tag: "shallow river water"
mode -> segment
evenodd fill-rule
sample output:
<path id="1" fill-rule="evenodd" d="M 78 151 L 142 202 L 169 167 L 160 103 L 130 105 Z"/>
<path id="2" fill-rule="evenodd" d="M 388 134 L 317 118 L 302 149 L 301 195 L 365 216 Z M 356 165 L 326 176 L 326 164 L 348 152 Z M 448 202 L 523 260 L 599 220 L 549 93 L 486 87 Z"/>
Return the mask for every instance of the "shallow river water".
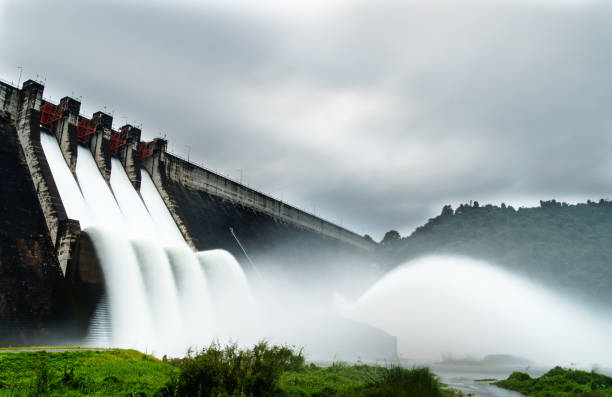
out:
<path id="1" fill-rule="evenodd" d="M 539 377 L 550 368 L 529 367 L 528 369 L 523 366 L 490 366 L 468 365 L 444 364 L 433 364 L 429 367 L 441 380 L 444 383 L 455 389 L 459 390 L 468 395 L 479 397 L 517 397 L 522 396 L 522 394 L 497 387 L 485 381 L 475 381 L 482 379 L 494 379 L 499 380 L 506 379 L 512 372 L 517 371 L 527 372 L 533 377 Z"/>

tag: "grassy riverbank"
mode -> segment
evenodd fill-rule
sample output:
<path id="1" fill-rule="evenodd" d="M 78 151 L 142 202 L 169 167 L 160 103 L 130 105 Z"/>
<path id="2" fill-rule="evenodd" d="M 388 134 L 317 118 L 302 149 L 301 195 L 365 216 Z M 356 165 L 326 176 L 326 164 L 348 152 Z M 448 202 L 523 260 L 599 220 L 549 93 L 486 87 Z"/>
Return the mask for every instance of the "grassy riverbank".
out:
<path id="1" fill-rule="evenodd" d="M 215 345 L 181 359 L 161 360 L 134 350 L 111 349 L 102 351 L 79 351 L 0 353 L 0 396 L 160 396 L 268 397 L 319 397 L 346 396 L 381 397 L 386 396 L 451 397 L 457 394 L 440 384 L 427 368 L 410 369 L 364 365 L 349 365 L 337 363 L 325 368 L 305 363 L 302 354 L 286 347 L 261 343 L 250 349 L 243 350 L 233 346 L 222 347 Z"/>
<path id="2" fill-rule="evenodd" d="M 0 353 L 0 396 L 71 396 L 92 395 L 96 396 L 127 395 L 152 395 L 164 386 L 177 372 L 176 368 L 153 357 L 133 350 L 124 350 L 115 349 L 103 351 L 71 351 L 47 353 L 43 352 Z"/>
<path id="3" fill-rule="evenodd" d="M 495 385 L 507 389 L 516 391 L 528 396 L 535 397 L 571 397 L 575 396 L 586 397 L 612 397 L 612 378 L 598 373 L 578 370 L 566 369 L 559 367 L 555 367 L 540 377 L 538 378 L 531 378 L 528 374 L 521 372 L 515 372 L 510 375 L 508 379 L 492 383 Z"/>

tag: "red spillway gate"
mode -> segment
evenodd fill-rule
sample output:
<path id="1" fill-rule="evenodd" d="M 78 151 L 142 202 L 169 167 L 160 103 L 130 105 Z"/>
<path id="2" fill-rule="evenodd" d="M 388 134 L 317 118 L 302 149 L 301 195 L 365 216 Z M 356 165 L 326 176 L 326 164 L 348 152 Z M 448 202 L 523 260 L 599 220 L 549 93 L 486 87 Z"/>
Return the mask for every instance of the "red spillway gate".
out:
<path id="1" fill-rule="evenodd" d="M 50 129 L 53 123 L 61 119 L 62 115 L 58 108 L 60 106 L 56 106 L 48 102 L 45 102 L 40 111 L 40 124 L 45 128 Z"/>
<path id="2" fill-rule="evenodd" d="M 112 153 L 116 155 L 116 150 L 120 147 L 124 146 L 127 144 L 127 140 L 129 131 L 129 129 L 125 129 L 119 132 L 114 130 L 112 136 L 111 134 L 110 143 L 110 148 Z"/>
<path id="3" fill-rule="evenodd" d="M 153 156 L 153 151 L 155 143 L 155 141 L 154 141 L 147 143 L 143 142 L 140 146 L 138 152 L 140 161 L 142 161 L 147 158 Z"/>
<path id="4" fill-rule="evenodd" d="M 95 133 L 98 122 L 102 117 L 98 116 L 91 120 L 83 117 L 79 122 L 77 126 L 77 137 L 80 142 L 84 143 L 87 137 L 87 136 L 91 135 Z"/>

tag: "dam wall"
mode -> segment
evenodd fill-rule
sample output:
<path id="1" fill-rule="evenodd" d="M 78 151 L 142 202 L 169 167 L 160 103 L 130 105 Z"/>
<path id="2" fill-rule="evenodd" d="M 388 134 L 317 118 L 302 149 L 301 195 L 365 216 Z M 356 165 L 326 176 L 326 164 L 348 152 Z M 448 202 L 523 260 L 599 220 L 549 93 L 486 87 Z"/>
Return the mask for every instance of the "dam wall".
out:
<path id="1" fill-rule="evenodd" d="M 114 158 L 119 160 L 135 190 L 139 192 L 143 178 L 150 177 L 185 240 L 194 250 L 225 249 L 234 255 L 245 269 L 257 266 L 272 266 L 281 269 L 291 268 L 296 282 L 316 285 L 321 271 L 345 275 L 359 267 L 368 267 L 373 263 L 377 244 L 355 233 L 168 153 L 166 141 L 141 142 L 141 129 L 127 124 L 114 130 L 112 116 L 100 111 L 88 117 L 80 114 L 80 102 L 67 96 L 55 104 L 43 97 L 44 85 L 29 79 L 19 88 L 0 80 L 0 132 L 6 143 L 2 149 L 3 175 L 5 182 L 1 192 L 4 216 L 1 220 L 0 284 L 0 327 L 14 327 L 12 332 L 0 332 L 0 344 L 33 342 L 38 336 L 48 334 L 53 321 L 68 316 L 82 329 L 86 327 L 104 288 L 103 279 L 90 236 L 82 231 L 79 221 L 69 217 L 41 143 L 41 131 L 48 133 L 44 137 L 54 136 L 70 172 L 75 176 L 79 150 L 88 148 L 102 176 L 109 186 Z"/>
<path id="2" fill-rule="evenodd" d="M 167 142 L 160 139 L 154 141 L 153 155 L 144 162 L 145 167 L 160 190 L 167 190 L 166 186 L 170 183 L 177 184 L 189 190 L 202 192 L 239 206 L 245 207 L 301 229 L 343 242 L 363 251 L 370 252 L 374 251 L 377 247 L 376 243 L 344 228 L 308 213 L 277 199 L 180 158 L 167 152 Z M 176 201 L 166 193 L 168 207 L 176 207 Z M 185 219 L 177 217 L 181 223 L 185 223 Z M 195 245 L 195 236 L 190 236 Z"/>
<path id="3" fill-rule="evenodd" d="M 100 111 L 89 117 L 80 114 L 80 102 L 67 96 L 55 104 L 43 98 L 44 85 L 29 79 L 20 89 L 0 80 L 0 115 L 15 127 L 47 226 L 62 272 L 66 273 L 78 243 L 80 228 L 79 222 L 68 218 L 40 143 L 41 128 L 54 134 L 70 171 L 75 175 L 79 145 L 89 148 L 104 179 L 109 183 L 112 170 L 112 156 L 119 159 L 135 189 L 139 190 L 143 172 L 148 172 L 186 241 L 195 250 L 223 248 L 242 258 L 243 265 L 248 261 L 236 238 L 244 241 L 244 247 L 256 257 L 263 253 L 267 262 L 285 262 L 300 252 L 304 258 L 315 252 L 329 252 L 330 261 L 341 252 L 347 253 L 353 260 L 370 261 L 377 247 L 376 243 L 355 233 L 209 170 L 173 155 L 167 151 L 167 141 L 159 139 L 149 142 L 141 142 L 141 130 L 128 124 L 114 130 L 112 116 Z"/>
<path id="4" fill-rule="evenodd" d="M 336 240 L 366 252 L 373 252 L 376 248 L 376 243 L 355 233 L 209 170 L 184 160 L 167 152 L 167 141 L 158 139 L 148 143 L 140 142 L 141 130 L 130 125 L 113 130 L 113 117 L 103 112 L 95 112 L 90 119 L 79 114 L 80 102 L 70 97 L 63 97 L 57 105 L 43 99 L 44 85 L 28 79 L 21 90 L 0 81 L 0 111 L 15 122 L 20 140 L 39 195 L 52 240 L 55 245 L 58 241 L 58 231 L 74 230 L 74 226 L 60 228 L 59 223 L 65 221 L 67 217 L 54 184 L 40 146 L 40 126 L 55 134 L 67 164 L 74 174 L 77 158 L 77 144 L 88 146 L 104 178 L 108 183 L 111 172 L 111 157 L 119 158 L 136 190 L 140 188 L 141 166 L 147 169 L 186 240 L 193 249 L 201 248 L 203 243 L 198 238 L 179 208 L 176 199 L 167 192 L 166 186 L 171 183 L 193 191 L 204 192 L 211 196 L 232 204 L 269 216 L 278 222 L 285 223 L 302 230 Z M 74 236 L 59 236 L 59 244 L 67 245 L 63 240 L 72 241 Z M 191 206 L 198 202 L 190 202 Z"/>

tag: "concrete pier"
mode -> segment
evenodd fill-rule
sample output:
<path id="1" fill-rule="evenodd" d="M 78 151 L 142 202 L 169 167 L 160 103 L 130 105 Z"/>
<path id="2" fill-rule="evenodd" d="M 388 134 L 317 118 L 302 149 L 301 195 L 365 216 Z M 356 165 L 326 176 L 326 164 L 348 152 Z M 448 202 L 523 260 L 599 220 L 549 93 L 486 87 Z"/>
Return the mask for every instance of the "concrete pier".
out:
<path id="1" fill-rule="evenodd" d="M 14 122 L 18 139 L 43 213 L 51 241 L 56 250 L 61 269 L 64 274 L 71 258 L 70 247 L 74 247 L 74 242 L 81 230 L 78 221 L 68 219 L 67 215 L 40 142 L 40 109 L 43 103 L 42 97 L 44 89 L 44 85 L 31 80 L 24 82 L 21 90 L 0 82 L 0 98 L 4 98 L 3 113 Z M 68 158 L 76 164 L 76 157 Z M 70 147 L 69 142 L 64 147 Z"/>
<path id="2" fill-rule="evenodd" d="M 63 117 L 54 124 L 53 130 L 59 143 L 62 153 L 69 167 L 73 173 L 75 173 L 77 158 L 77 125 L 79 118 L 80 102 L 70 97 L 65 97 L 60 100 L 58 107 Z"/>
<path id="3" fill-rule="evenodd" d="M 141 175 L 141 164 L 138 153 L 141 136 L 141 130 L 131 125 L 127 124 L 119 129 L 118 134 L 126 140 L 126 144 L 118 149 L 116 155 L 120 160 L 132 184 L 137 191 L 140 191 Z"/>
<path id="4" fill-rule="evenodd" d="M 100 111 L 93 114 L 92 120 L 95 120 L 95 126 L 96 132 L 88 137 L 89 141 L 89 147 L 100 170 L 104 178 L 108 183 L 110 182 L 111 168 L 111 161 L 110 140 L 112 133 L 112 125 L 113 117 Z"/>
<path id="5" fill-rule="evenodd" d="M 198 250 L 201 245 L 189 226 L 185 217 L 173 195 L 169 194 L 166 188 L 166 175 L 164 166 L 165 162 L 167 147 L 167 141 L 159 139 L 147 144 L 152 146 L 153 156 L 144 159 L 143 165 L 150 174 L 159 193 L 169 210 L 175 222 L 186 241 L 194 250 Z"/>
<path id="6" fill-rule="evenodd" d="M 18 137 L 26 159 L 45 218 L 53 244 L 56 244 L 59 219 L 66 219 L 67 217 L 40 142 L 40 110 L 44 85 L 28 79 L 23 85 L 21 100 L 17 108 L 16 124 Z"/>
<path id="7" fill-rule="evenodd" d="M 81 230 L 79 221 L 71 219 L 61 219 L 58 224 L 58 235 L 55 250 L 60 266 L 63 275 L 66 275 L 67 271 L 72 265 L 75 259 L 76 248 L 81 232 Z"/>
<path id="8" fill-rule="evenodd" d="M 17 106 L 21 96 L 21 92 L 18 88 L 11 85 L 7 83 L 0 81 L 0 116 L 6 120 L 15 123 L 16 119 L 17 110 Z"/>

